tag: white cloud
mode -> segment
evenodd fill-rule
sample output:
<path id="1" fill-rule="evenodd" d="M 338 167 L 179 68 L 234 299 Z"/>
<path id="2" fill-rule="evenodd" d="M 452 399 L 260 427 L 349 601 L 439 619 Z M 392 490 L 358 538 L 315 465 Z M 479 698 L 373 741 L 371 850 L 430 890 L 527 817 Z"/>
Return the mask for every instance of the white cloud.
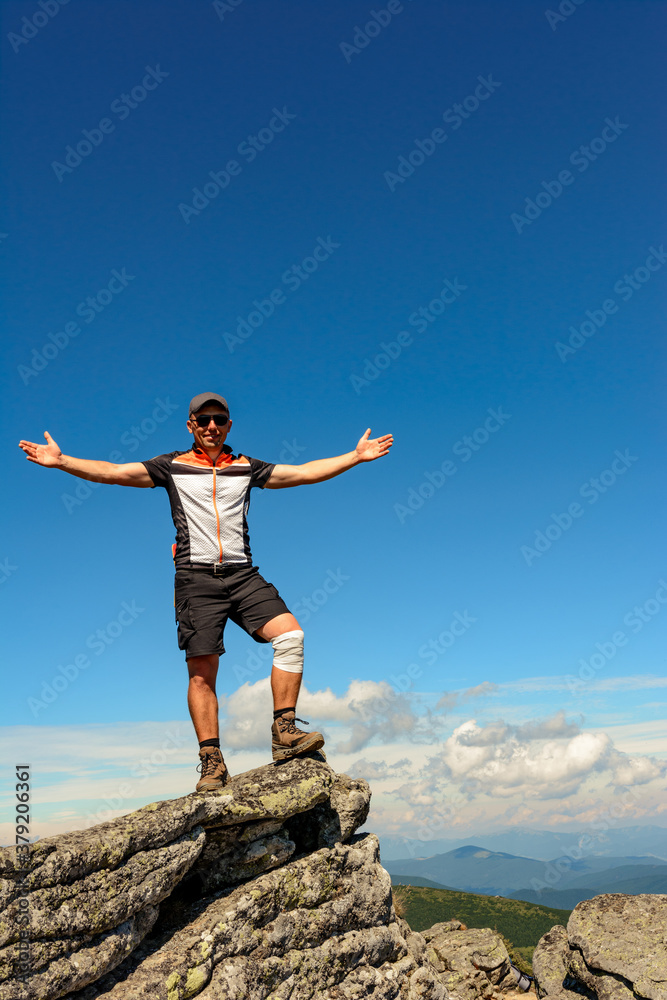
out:
<path id="1" fill-rule="evenodd" d="M 384 761 L 374 761 L 361 758 L 354 762 L 347 768 L 347 772 L 352 777 L 361 777 L 368 781 L 380 781 L 406 774 L 409 770 L 411 761 L 407 758 L 403 758 L 391 764 Z"/>
<path id="2" fill-rule="evenodd" d="M 339 753 L 357 753 L 376 738 L 383 743 L 389 743 L 401 738 L 416 742 L 431 742 L 436 738 L 435 727 L 439 720 L 429 714 L 418 716 L 413 707 L 413 696 L 396 692 L 388 682 L 362 681 L 354 680 L 342 696 L 335 695 L 330 688 L 314 692 L 302 687 L 299 699 L 299 714 L 314 719 L 314 725 L 324 729 L 324 724 L 330 722 L 338 741 L 333 747 Z M 253 684 L 246 683 L 222 703 L 226 717 L 221 728 L 221 739 L 225 745 L 237 749 L 263 746 L 267 738 L 265 731 L 258 726 L 257 719 L 271 719 L 270 679 L 264 678 Z"/>
<path id="3" fill-rule="evenodd" d="M 621 677 L 602 679 L 595 679 L 589 686 L 599 692 L 608 692 L 624 690 L 656 689 L 667 687 L 667 677 L 662 677 L 648 674 L 628 677 Z"/>
<path id="4" fill-rule="evenodd" d="M 667 774 L 667 762 L 653 759 L 649 757 L 629 757 L 624 754 L 616 753 L 614 759 L 613 781 L 615 785 L 629 787 L 646 784 Z"/>
<path id="5" fill-rule="evenodd" d="M 591 727 L 593 731 L 604 731 L 609 735 L 618 751 L 628 754 L 637 754 L 657 756 L 667 756 L 667 718 L 645 719 L 639 722 L 627 723 L 619 723 L 617 716 L 605 722 L 604 726 Z"/>
<path id="6" fill-rule="evenodd" d="M 517 692 L 523 693 L 528 692 L 557 691 L 571 691 L 564 676 L 556 675 L 551 676 L 538 676 L 522 678 L 518 680 L 509 682 L 505 682 L 498 686 L 500 691 Z"/>
<path id="7" fill-rule="evenodd" d="M 272 698 L 269 678 L 262 678 L 254 684 L 245 683 L 230 696 L 220 698 L 220 732 L 221 746 L 228 747 L 234 750 L 264 748 L 271 743 Z"/>
<path id="8" fill-rule="evenodd" d="M 464 703 L 472 699 L 484 697 L 494 694 L 499 690 L 497 684 L 487 681 L 480 684 L 462 691 L 444 692 L 436 704 L 436 710 L 444 709 L 445 712 L 450 711 L 455 707 Z"/>
<path id="9" fill-rule="evenodd" d="M 529 742 L 549 738 L 557 738 L 574 737 L 580 733 L 579 723 L 568 722 L 562 710 L 547 718 L 531 720 L 521 725 L 512 725 L 500 720 L 493 721 L 481 728 L 472 719 L 455 731 L 454 736 L 458 735 L 458 741 L 465 746 L 494 746 L 509 740 Z"/>
<path id="10" fill-rule="evenodd" d="M 575 794 L 592 775 L 620 768 L 619 756 L 605 733 L 580 732 L 576 724 L 566 722 L 564 714 L 560 712 L 548 719 L 532 721 L 521 726 L 511 726 L 499 720 L 481 728 L 474 720 L 463 722 L 445 742 L 443 750 L 430 761 L 430 773 L 435 778 L 473 789 L 476 795 L 484 794 L 496 798 L 561 798 Z M 641 772 L 649 780 L 647 768 Z"/>
<path id="11" fill-rule="evenodd" d="M 141 766 L 142 762 L 166 754 L 173 758 L 184 759 L 181 755 L 196 749 L 197 744 L 190 720 L 160 721 L 144 721 L 137 723 L 124 723 L 69 726 L 13 726 L 0 730 L 0 755 L 2 759 L 29 760 L 34 771 L 35 780 L 41 788 L 52 780 L 52 776 L 71 771 L 99 771 L 101 767 L 112 773 L 119 769 L 125 770 Z"/>
<path id="12" fill-rule="evenodd" d="M 513 728 L 513 734 L 520 740 L 538 740 L 548 738 L 562 738 L 576 736 L 581 731 L 578 722 L 567 722 L 564 711 L 560 710 L 552 716 L 545 719 L 532 720 L 525 724 Z"/>
<path id="13" fill-rule="evenodd" d="M 582 683 L 579 693 L 607 692 L 628 690 L 655 689 L 667 687 L 667 677 L 649 674 L 609 678 L 594 678 L 589 681 Z M 515 681 L 503 683 L 497 686 L 499 692 L 508 691 L 520 692 L 565 691 L 571 693 L 571 683 L 566 676 L 554 675 L 529 677 Z"/>

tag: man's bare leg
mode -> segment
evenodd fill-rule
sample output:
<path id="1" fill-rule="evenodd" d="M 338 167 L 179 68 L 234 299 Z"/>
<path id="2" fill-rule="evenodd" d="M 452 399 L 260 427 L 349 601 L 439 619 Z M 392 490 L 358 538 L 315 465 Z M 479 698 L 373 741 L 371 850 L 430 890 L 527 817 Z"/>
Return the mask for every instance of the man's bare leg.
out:
<path id="1" fill-rule="evenodd" d="M 229 777 L 219 746 L 218 703 L 215 688 L 219 657 L 215 655 L 194 657 L 187 660 L 189 673 L 188 706 L 200 746 L 199 756 L 201 777 L 196 786 L 196 791 L 211 791 L 223 788 Z M 200 745 L 206 740 L 205 747 Z"/>
<path id="2" fill-rule="evenodd" d="M 295 726 L 295 710 L 302 679 L 302 673 L 281 669 L 274 664 L 272 668 L 271 683 L 274 706 L 274 720 L 272 728 L 272 754 L 274 761 L 278 762 L 319 750 L 324 745 L 324 738 L 318 732 L 306 733 Z M 273 618 L 257 631 L 260 637 L 269 640 L 274 639 L 288 632 L 300 629 L 299 623 L 291 613 L 284 613 Z M 276 714 L 286 709 L 291 709 L 280 716 Z"/>
<path id="3" fill-rule="evenodd" d="M 302 680 L 302 675 L 289 672 L 273 666 L 271 674 L 271 685 L 273 697 L 274 711 L 286 707 L 295 707 L 297 702 Z"/>
<path id="4" fill-rule="evenodd" d="M 218 669 L 219 657 L 216 653 L 211 655 L 192 657 L 187 662 L 189 675 L 188 700 L 188 706 L 197 737 L 199 742 L 219 737 L 218 712 L 218 702 L 216 694 L 216 678 Z"/>
<path id="5" fill-rule="evenodd" d="M 302 680 L 302 674 L 289 672 L 273 666 L 271 676 L 271 685 L 273 697 L 274 711 L 287 707 L 295 707 L 297 702 Z M 289 613 L 284 613 L 273 618 L 257 631 L 261 638 L 270 640 L 286 632 L 300 629 L 300 625 L 294 616 Z"/>

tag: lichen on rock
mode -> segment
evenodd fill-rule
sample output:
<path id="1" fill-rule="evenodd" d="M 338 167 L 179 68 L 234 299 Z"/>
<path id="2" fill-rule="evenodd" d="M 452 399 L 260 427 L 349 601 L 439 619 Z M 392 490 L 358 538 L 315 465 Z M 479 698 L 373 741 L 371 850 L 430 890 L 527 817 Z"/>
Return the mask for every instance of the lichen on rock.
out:
<path id="1" fill-rule="evenodd" d="M 533 966 L 541 996 L 561 1000 L 583 994 L 601 1000 L 630 1000 L 641 997 L 651 1000 L 667 1000 L 667 895 L 655 894 L 604 894 L 578 903 L 570 916 L 567 929 L 557 926 L 542 937 L 534 953 Z"/>
<path id="2" fill-rule="evenodd" d="M 510 959 L 501 937 L 490 929 L 466 929 L 458 920 L 435 925 L 423 933 L 429 958 L 440 974 L 441 980 L 450 992 L 465 1000 L 473 1000 L 477 997 L 494 998 L 498 990 L 513 989 L 517 983 L 512 973 Z"/>
<path id="3" fill-rule="evenodd" d="M 336 774 L 322 759 L 298 758 L 279 765 L 268 765 L 235 777 L 224 789 L 156 803 L 86 832 L 45 839 L 32 848 L 28 879 L 32 970 L 24 983 L 18 982 L 18 874 L 9 850 L 0 859 L 5 877 L 0 889 L 6 902 L 0 925 L 0 1000 L 358 1000 L 497 1000 L 505 989 L 514 993 L 515 982 L 501 937 L 489 929 L 466 929 L 458 920 L 437 924 L 422 934 L 414 932 L 394 909 L 390 876 L 381 865 L 377 836 L 356 833 L 367 819 L 371 794 L 367 782 Z M 566 928 L 556 928 L 542 939 L 534 960 L 544 994 L 559 1000 L 575 997 L 563 984 L 573 974 L 592 1000 L 631 1000 L 628 989 L 647 1000 L 665 1000 L 661 951 L 665 928 L 651 896 L 631 906 L 625 897 L 600 897 L 607 902 L 578 907 Z M 622 927 L 629 928 L 625 943 L 610 960 L 610 927 L 617 940 Z M 635 946 L 648 941 L 655 954 L 642 964 Z"/>

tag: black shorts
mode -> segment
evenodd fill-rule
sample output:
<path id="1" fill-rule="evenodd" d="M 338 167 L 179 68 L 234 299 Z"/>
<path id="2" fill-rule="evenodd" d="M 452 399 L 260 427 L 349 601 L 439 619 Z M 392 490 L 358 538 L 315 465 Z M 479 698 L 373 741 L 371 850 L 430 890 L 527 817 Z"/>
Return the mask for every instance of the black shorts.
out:
<path id="1" fill-rule="evenodd" d="M 268 642 L 256 635 L 256 631 L 277 615 L 290 612 L 274 585 L 264 580 L 256 566 L 243 566 L 219 576 L 205 570 L 177 569 L 175 579 L 175 615 L 178 626 L 178 646 L 185 651 L 186 660 L 192 657 L 224 653 L 223 632 L 229 618 L 259 642 Z"/>

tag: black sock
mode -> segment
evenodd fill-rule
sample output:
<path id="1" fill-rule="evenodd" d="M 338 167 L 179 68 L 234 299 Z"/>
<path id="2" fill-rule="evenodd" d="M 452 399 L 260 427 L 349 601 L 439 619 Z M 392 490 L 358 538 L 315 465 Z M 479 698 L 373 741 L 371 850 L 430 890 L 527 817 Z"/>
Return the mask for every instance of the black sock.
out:
<path id="1" fill-rule="evenodd" d="M 273 717 L 274 721 L 280 716 L 287 712 L 295 712 L 295 707 L 288 707 L 290 708 L 285 708 L 278 710 L 274 710 Z"/>
<path id="2" fill-rule="evenodd" d="M 220 742 L 219 738 L 214 738 L 198 742 L 200 750 L 204 748 L 209 746 L 213 747 L 220 748 Z"/>

